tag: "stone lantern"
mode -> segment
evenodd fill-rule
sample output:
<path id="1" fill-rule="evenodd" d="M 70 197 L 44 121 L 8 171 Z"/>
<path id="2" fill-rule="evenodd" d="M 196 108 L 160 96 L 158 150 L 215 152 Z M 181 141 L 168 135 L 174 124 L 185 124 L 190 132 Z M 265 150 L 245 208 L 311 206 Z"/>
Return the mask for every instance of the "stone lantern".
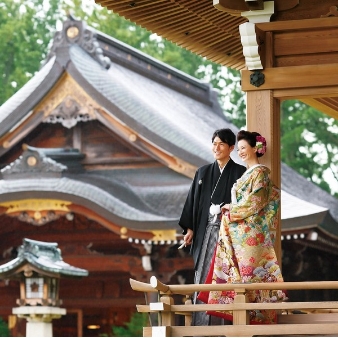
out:
<path id="1" fill-rule="evenodd" d="M 37 241 L 29 239 L 24 239 L 23 244 L 19 247 L 17 258 L 5 264 L 0 266 L 0 279 L 11 279 L 20 281 L 20 299 L 16 300 L 19 307 L 13 309 L 13 313 L 19 317 L 27 319 L 26 332 L 26 337 L 52 337 L 52 320 L 59 318 L 66 313 L 66 309 L 60 307 L 62 302 L 59 298 L 59 282 L 61 277 L 83 277 L 88 275 L 88 271 L 70 265 L 62 261 L 61 252 L 56 243 L 52 243 Z"/>

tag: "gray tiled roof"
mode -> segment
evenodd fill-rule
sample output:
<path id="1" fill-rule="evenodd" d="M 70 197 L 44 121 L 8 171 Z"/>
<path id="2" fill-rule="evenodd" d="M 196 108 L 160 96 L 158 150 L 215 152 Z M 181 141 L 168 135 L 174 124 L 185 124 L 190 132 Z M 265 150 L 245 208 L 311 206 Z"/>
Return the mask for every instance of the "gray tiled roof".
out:
<path id="1" fill-rule="evenodd" d="M 282 177 L 282 183 L 281 188 L 288 193 L 305 201 L 321 207 L 328 209 L 335 220 L 338 222 L 338 200 L 334 197 L 328 193 L 299 174 L 294 170 L 283 163 L 282 163 L 281 167 Z"/>
<path id="2" fill-rule="evenodd" d="M 142 230 L 179 228 L 177 224 L 178 216 L 178 210 L 182 209 L 191 180 L 166 168 L 157 168 L 159 169 L 145 170 L 139 169 L 123 171 L 112 171 L 108 172 L 100 171 L 83 174 L 69 175 L 60 179 L 40 177 L 36 178 L 0 180 L 0 202 L 10 199 L 23 198 L 46 198 L 50 197 L 66 200 L 89 207 L 99 214 L 120 225 Z"/>
<path id="3" fill-rule="evenodd" d="M 112 64 L 108 71 L 101 66 L 79 47 L 75 45 L 70 48 L 71 59 L 78 71 L 95 90 L 106 98 L 111 104 L 104 107 L 109 111 L 141 135 L 164 149 L 168 152 L 191 161 L 196 166 L 200 160 L 213 161 L 211 150 L 211 136 L 214 130 L 227 127 L 232 129 L 236 132 L 237 128 L 223 117 L 214 112 L 212 107 L 191 98 L 164 85 L 146 77 L 118 64 Z"/>

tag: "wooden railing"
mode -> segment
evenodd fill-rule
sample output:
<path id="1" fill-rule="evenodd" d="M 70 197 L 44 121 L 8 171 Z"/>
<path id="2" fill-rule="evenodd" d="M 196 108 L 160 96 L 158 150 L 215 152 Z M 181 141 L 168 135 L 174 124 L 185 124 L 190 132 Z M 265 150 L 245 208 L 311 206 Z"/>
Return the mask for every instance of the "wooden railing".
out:
<path id="1" fill-rule="evenodd" d="M 138 312 L 149 313 L 157 313 L 159 318 L 157 326 L 143 328 L 143 337 L 172 337 L 195 336 L 283 336 L 302 335 L 306 336 L 313 335 L 338 335 L 338 301 L 293 302 L 271 303 L 247 303 L 245 294 L 249 290 L 273 290 L 280 289 L 285 290 L 338 289 L 338 281 L 306 282 L 264 283 L 240 284 L 203 284 L 167 285 L 160 282 L 157 278 L 152 276 L 149 284 L 130 279 L 130 284 L 133 290 L 148 293 L 158 293 L 159 302 L 142 305 L 137 305 Z M 233 310 L 233 325 L 195 326 L 191 326 L 192 312 L 210 310 Z M 233 304 L 192 304 L 192 297 L 195 292 L 202 291 L 226 291 L 235 290 L 237 295 Z M 268 325 L 249 325 L 248 314 L 250 310 L 278 310 L 278 324 Z M 186 300 L 184 304 L 174 304 L 174 295 L 184 295 Z M 184 316 L 184 325 L 176 326 L 176 316 Z M 301 314 L 294 314 L 294 312 L 301 312 Z"/>

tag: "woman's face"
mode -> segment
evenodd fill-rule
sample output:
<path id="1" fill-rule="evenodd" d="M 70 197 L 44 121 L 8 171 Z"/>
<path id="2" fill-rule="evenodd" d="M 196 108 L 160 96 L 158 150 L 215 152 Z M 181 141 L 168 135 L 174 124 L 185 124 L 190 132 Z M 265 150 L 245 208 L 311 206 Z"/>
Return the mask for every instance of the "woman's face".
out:
<path id="1" fill-rule="evenodd" d="M 244 139 L 239 141 L 238 142 L 238 154 L 243 161 L 248 164 L 252 162 L 253 162 L 257 161 L 257 157 L 256 153 L 257 149 L 256 147 L 251 147 L 249 143 L 245 140 Z"/>

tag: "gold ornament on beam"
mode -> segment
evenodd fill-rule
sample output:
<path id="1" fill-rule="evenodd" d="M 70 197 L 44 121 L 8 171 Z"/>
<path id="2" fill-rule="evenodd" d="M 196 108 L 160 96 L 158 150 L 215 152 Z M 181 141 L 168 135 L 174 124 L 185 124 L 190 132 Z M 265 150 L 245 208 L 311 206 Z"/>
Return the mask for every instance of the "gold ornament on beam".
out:
<path id="1" fill-rule="evenodd" d="M 22 200 L 12 201 L 0 203 L 0 206 L 7 208 L 6 213 L 8 216 L 17 218 L 21 221 L 35 225 L 40 226 L 57 219 L 64 215 L 69 214 L 69 210 L 67 206 L 72 203 L 68 201 L 57 200 L 33 199 Z"/>

